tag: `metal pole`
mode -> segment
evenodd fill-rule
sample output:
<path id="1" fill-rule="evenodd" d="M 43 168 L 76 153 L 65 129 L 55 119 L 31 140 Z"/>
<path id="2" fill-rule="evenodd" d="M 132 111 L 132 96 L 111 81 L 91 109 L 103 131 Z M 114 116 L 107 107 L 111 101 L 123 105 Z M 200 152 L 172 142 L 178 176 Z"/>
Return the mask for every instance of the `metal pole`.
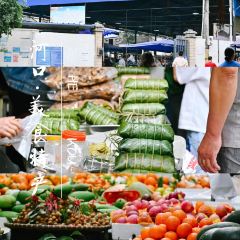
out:
<path id="1" fill-rule="evenodd" d="M 229 25 L 230 29 L 230 40 L 232 43 L 233 39 L 233 5 L 232 0 L 229 0 L 229 6 L 230 20 L 230 27 Z"/>
<path id="2" fill-rule="evenodd" d="M 209 44 L 209 0 L 203 0 L 203 10 L 202 27 L 202 36 L 206 41 L 206 48 L 208 48 Z"/>

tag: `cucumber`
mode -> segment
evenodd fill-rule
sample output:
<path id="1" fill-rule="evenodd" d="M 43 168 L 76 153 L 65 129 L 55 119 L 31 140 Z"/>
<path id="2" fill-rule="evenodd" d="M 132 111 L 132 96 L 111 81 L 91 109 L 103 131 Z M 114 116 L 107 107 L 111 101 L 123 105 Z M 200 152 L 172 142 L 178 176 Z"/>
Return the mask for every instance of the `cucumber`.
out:
<path id="1" fill-rule="evenodd" d="M 24 204 L 20 204 L 15 206 L 12 208 L 12 211 L 19 213 L 22 212 L 23 208 L 24 210 L 25 205 Z"/>
<path id="2" fill-rule="evenodd" d="M 87 184 L 72 184 L 72 187 L 73 191 L 88 191 L 89 189 L 89 185 Z"/>
<path id="3" fill-rule="evenodd" d="M 81 200 L 82 200 L 86 202 L 88 202 L 96 198 L 95 194 L 91 192 L 87 191 L 75 191 L 77 192 L 73 192 L 69 194 L 69 197 L 75 198 Z"/>
<path id="4" fill-rule="evenodd" d="M 56 196 L 61 197 L 61 191 L 64 197 L 65 196 L 72 192 L 73 186 L 70 184 L 62 184 L 64 185 L 59 185 L 54 187 L 53 192 Z"/>
<path id="5" fill-rule="evenodd" d="M 15 207 L 16 202 L 16 198 L 14 196 L 10 195 L 4 195 L 0 196 L 0 207 L 1 209 L 5 209 L 12 208 L 14 205 Z"/>
<path id="6" fill-rule="evenodd" d="M 239 227 L 240 225 L 236 223 L 228 222 L 222 222 L 218 223 L 215 223 L 215 224 L 203 227 L 201 231 L 199 233 L 197 237 L 197 240 L 201 240 L 200 239 L 202 240 L 201 237 L 204 233 L 212 229 L 217 229 L 229 227 Z"/>
<path id="7" fill-rule="evenodd" d="M 18 217 L 18 213 L 13 211 L 0 211 L 0 217 L 13 218 L 17 218 Z"/>
<path id="8" fill-rule="evenodd" d="M 238 210 L 233 212 L 229 215 L 228 215 L 224 221 L 225 222 L 229 222 L 236 223 L 240 224 L 240 210 Z"/>

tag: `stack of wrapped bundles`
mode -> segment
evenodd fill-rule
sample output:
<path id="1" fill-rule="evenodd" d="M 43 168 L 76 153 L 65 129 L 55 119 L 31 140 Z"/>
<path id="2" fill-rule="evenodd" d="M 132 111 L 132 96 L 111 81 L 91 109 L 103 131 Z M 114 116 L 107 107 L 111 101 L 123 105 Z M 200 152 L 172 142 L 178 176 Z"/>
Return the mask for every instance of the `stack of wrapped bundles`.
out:
<path id="1" fill-rule="evenodd" d="M 146 80 L 140 79 L 129 79 L 125 83 L 124 90 L 121 101 L 121 108 L 122 116 L 120 119 L 120 126 L 118 130 L 118 134 L 122 139 L 119 145 L 119 155 L 116 159 L 115 166 L 115 171 L 120 172 L 145 173 L 149 172 L 170 173 L 175 173 L 175 163 L 173 155 L 173 148 L 174 132 L 165 115 L 165 108 L 164 104 L 167 100 L 167 96 L 168 84 L 166 80 L 160 80 L 150 79 Z"/>

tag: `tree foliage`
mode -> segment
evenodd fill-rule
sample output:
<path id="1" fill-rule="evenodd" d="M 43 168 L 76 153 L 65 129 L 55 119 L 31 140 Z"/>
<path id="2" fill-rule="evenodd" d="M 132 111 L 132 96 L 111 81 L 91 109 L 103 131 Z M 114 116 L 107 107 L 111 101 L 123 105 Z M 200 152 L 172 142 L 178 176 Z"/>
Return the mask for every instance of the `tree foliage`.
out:
<path id="1" fill-rule="evenodd" d="M 14 28 L 21 27 L 22 20 L 23 16 L 23 11 L 21 6 L 18 2 L 17 0 L 0 0 L 0 36 L 1 38 L 2 34 L 7 34 L 7 35 L 11 34 L 11 30 Z"/>

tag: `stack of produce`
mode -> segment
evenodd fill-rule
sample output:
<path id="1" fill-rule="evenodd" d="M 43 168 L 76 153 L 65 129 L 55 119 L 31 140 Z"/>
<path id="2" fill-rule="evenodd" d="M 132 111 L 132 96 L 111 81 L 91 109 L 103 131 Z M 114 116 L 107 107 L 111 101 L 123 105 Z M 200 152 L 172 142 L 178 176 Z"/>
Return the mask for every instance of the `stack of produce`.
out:
<path id="1" fill-rule="evenodd" d="M 175 173 L 175 165 L 173 155 L 173 148 L 172 143 L 174 139 L 174 133 L 172 128 L 168 123 L 167 125 L 166 117 L 161 115 L 165 113 L 165 108 L 164 103 L 167 99 L 168 82 L 164 80 L 157 80 L 151 79 L 147 80 L 139 79 L 128 79 L 124 86 L 124 92 L 122 98 L 122 105 L 121 109 L 123 116 L 120 120 L 120 126 L 118 130 L 118 134 L 123 139 L 120 143 L 119 148 L 120 155 L 116 158 L 115 171 L 120 171 L 140 173 L 152 172 Z"/>
<path id="2" fill-rule="evenodd" d="M 44 83 L 51 88 L 57 92 L 53 94 L 49 94 L 49 97 L 51 100 L 67 102 L 76 102 L 85 100 L 96 99 L 102 99 L 109 102 L 114 101 L 114 97 L 118 97 L 118 89 L 113 80 L 117 75 L 117 70 L 114 68 L 81 68 L 77 67 L 73 68 L 67 67 L 62 68 L 64 69 L 52 69 L 50 75 L 45 79 Z M 53 108 L 57 108 L 54 105 Z"/>

